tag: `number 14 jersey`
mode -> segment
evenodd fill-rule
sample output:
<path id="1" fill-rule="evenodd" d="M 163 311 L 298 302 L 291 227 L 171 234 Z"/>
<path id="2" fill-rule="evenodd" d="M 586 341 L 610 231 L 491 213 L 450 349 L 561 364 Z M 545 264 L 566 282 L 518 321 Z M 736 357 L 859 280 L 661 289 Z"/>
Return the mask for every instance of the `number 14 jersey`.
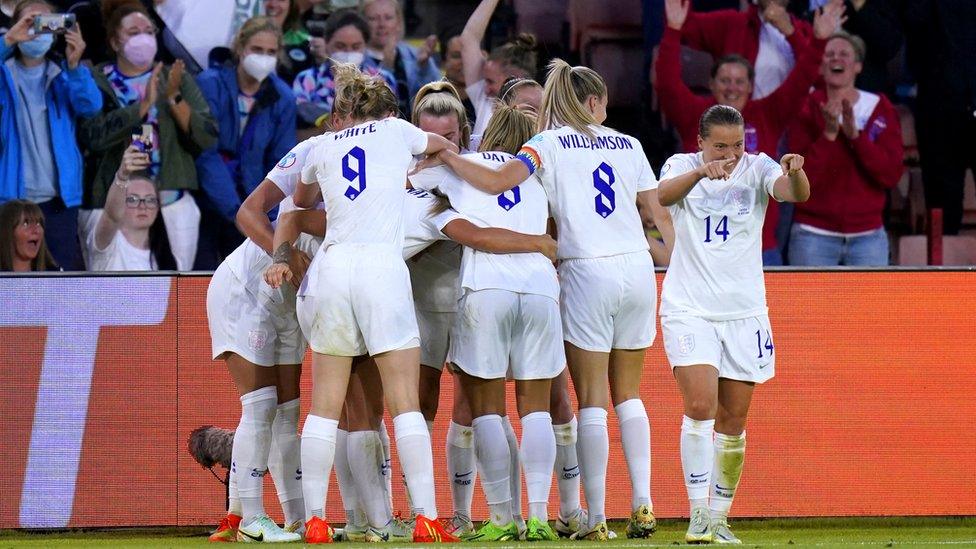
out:
<path id="1" fill-rule="evenodd" d="M 675 244 L 661 294 L 661 315 L 689 315 L 717 321 L 732 320 L 767 314 L 761 246 L 762 228 L 769 196 L 773 196 L 774 183 L 783 174 L 780 165 L 765 154 L 754 155 L 746 154 L 740 160 L 727 180 L 701 179 L 682 200 L 669 207 L 675 231 Z M 702 153 L 673 155 L 661 170 L 661 180 L 673 178 L 697 169 L 704 164 Z"/>
<path id="2" fill-rule="evenodd" d="M 640 144 L 636 139 L 602 126 L 591 125 L 592 139 L 567 126 L 537 134 L 522 147 L 517 156 L 539 180 L 547 194 L 551 214 L 556 220 L 558 232 L 558 259 L 570 259 L 607 257 L 649 250 L 636 204 L 636 193 L 657 188 L 657 181 Z"/>

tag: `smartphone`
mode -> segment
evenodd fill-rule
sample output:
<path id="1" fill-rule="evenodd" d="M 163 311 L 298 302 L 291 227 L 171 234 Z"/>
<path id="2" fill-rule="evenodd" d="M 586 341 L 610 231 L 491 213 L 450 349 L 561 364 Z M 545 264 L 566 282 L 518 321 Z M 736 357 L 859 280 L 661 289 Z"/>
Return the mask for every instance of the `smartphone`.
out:
<path id="1" fill-rule="evenodd" d="M 140 152 L 148 154 L 151 153 L 154 147 L 154 132 L 152 124 L 142 124 L 140 132 L 132 134 L 132 143 Z"/>
<path id="2" fill-rule="evenodd" d="M 34 19 L 33 27 L 35 34 L 64 34 L 74 27 L 77 22 L 76 14 L 43 14 L 37 15 Z"/>

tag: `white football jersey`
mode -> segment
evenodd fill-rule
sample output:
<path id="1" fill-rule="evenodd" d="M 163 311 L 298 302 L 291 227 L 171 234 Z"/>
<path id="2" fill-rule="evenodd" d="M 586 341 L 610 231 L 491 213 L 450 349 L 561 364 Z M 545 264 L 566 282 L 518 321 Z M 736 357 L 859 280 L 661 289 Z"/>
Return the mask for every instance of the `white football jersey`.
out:
<path id="1" fill-rule="evenodd" d="M 453 220 L 463 218 L 456 210 L 448 209 L 439 213 L 434 213 L 433 208 L 438 203 L 438 199 L 426 191 L 419 189 L 406 189 L 407 196 L 404 217 L 404 236 L 403 259 L 410 259 L 436 242 L 450 240 L 440 231 Z"/>
<path id="2" fill-rule="evenodd" d="M 300 181 L 302 168 L 305 164 L 310 151 L 331 134 L 313 137 L 298 144 L 282 158 L 276 166 L 265 177 L 276 185 L 286 197 L 278 205 L 278 218 L 288 212 L 298 209 L 294 204 L 293 196 Z M 263 278 L 263 273 L 271 259 L 269 255 L 250 239 L 246 239 L 239 247 L 226 258 L 225 262 L 238 279 L 248 285 Z M 322 239 L 304 235 L 296 243 L 296 247 L 312 257 L 321 245 Z M 322 209 L 324 203 L 320 202 L 315 209 Z M 272 223 L 272 227 L 277 227 L 277 217 Z"/>
<path id="3" fill-rule="evenodd" d="M 399 249 L 403 247 L 403 218 L 406 195 L 404 191 L 408 167 L 413 156 L 424 153 L 428 144 L 427 133 L 398 118 L 387 118 L 382 120 L 366 122 L 335 133 L 315 145 L 302 172 L 302 184 L 320 184 L 328 220 L 323 248 L 344 243 L 389 245 Z"/>
<path id="4" fill-rule="evenodd" d="M 427 176 L 418 181 L 411 179 L 413 184 L 435 186 L 450 199 L 453 208 L 479 227 L 502 228 L 525 234 L 545 234 L 549 215 L 547 198 L 540 184 L 532 177 L 507 192 L 497 195 L 482 192 L 456 176 L 452 171 L 442 168 L 433 168 Z M 496 254 L 484 252 L 465 247 L 463 253 L 460 274 L 460 287 L 471 290 L 500 289 L 520 293 L 543 295 L 558 301 L 559 289 L 555 269 L 551 261 L 540 253 Z M 465 153 L 464 157 L 494 168 L 514 158 L 506 152 Z"/>
<path id="5" fill-rule="evenodd" d="M 669 208 L 675 230 L 675 245 L 662 289 L 661 315 L 691 315 L 713 320 L 731 320 L 767 314 L 761 247 L 762 231 L 766 208 L 776 180 L 783 174 L 780 165 L 765 154 L 746 154 L 740 160 L 727 180 L 701 179 L 683 199 Z M 662 179 L 669 179 L 692 171 L 704 165 L 702 153 L 673 155 L 665 164 L 661 172 Z"/>
<path id="6" fill-rule="evenodd" d="M 440 231 L 453 220 L 465 218 L 452 209 L 437 213 L 433 213 L 433 207 L 438 203 L 438 199 L 426 191 L 417 189 L 404 189 L 406 197 L 403 217 L 404 225 L 403 230 L 404 236 L 403 259 L 408 260 L 439 241 L 445 241 L 450 240 Z M 313 285 L 303 284 L 301 295 L 310 296 L 315 295 L 317 290 Z M 313 257 L 313 264 L 321 260 L 320 254 Z M 452 287 L 452 296 L 456 302 L 456 288 Z M 311 265 L 307 272 L 312 272 Z"/>
<path id="7" fill-rule="evenodd" d="M 657 181 L 639 142 L 635 139 L 605 127 L 593 125 L 591 129 L 597 138 L 592 140 L 568 126 L 542 132 L 527 142 L 517 155 L 538 179 L 547 194 L 551 212 L 558 228 L 558 258 L 563 259 L 606 257 L 648 250 L 648 245 L 636 204 L 637 192 L 656 189 Z"/>

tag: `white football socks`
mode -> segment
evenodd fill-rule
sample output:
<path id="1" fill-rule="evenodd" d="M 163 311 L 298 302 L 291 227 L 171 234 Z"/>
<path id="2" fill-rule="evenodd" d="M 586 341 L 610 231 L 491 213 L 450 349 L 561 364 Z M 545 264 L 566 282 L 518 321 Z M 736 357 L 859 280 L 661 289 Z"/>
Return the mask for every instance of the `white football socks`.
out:
<path id="1" fill-rule="evenodd" d="M 303 473 L 302 482 L 302 488 L 304 497 L 306 521 L 315 516 L 325 519 L 326 498 L 329 478 L 336 454 L 338 424 L 336 420 L 310 414 L 306 418 L 302 432 L 301 459 Z"/>
<path id="2" fill-rule="evenodd" d="M 605 511 L 606 474 L 608 465 L 609 443 L 607 420 L 607 410 L 599 407 L 588 407 L 580 409 L 577 450 L 582 476 L 585 497 L 589 513 L 589 528 L 606 520 Z"/>
<path id="3" fill-rule="evenodd" d="M 575 415 L 569 423 L 558 425 L 553 425 L 556 447 L 556 457 L 554 467 L 559 495 L 559 502 L 560 506 L 559 515 L 564 518 L 571 517 L 580 507 L 580 473 L 576 447 L 578 424 Z"/>
<path id="4" fill-rule="evenodd" d="M 272 433 L 271 447 L 268 465 L 284 515 L 286 525 L 299 521 L 304 521 L 304 506 L 301 488 L 301 468 L 300 439 L 298 429 L 300 400 L 296 399 L 279 404 L 271 427 Z"/>
<path id="5" fill-rule="evenodd" d="M 382 529 L 392 518 L 390 511 L 383 471 L 383 447 L 378 431 L 358 431 L 349 434 L 348 451 L 348 459 L 351 471 L 355 479 L 361 504 L 366 514 L 370 526 Z"/>
<path id="6" fill-rule="evenodd" d="M 236 484 L 241 506 L 243 522 L 247 522 L 256 517 L 265 514 L 263 502 L 263 481 L 268 468 L 268 460 L 271 444 L 271 426 L 276 412 L 277 402 L 277 389 L 273 386 L 261 388 L 241 396 L 242 410 L 241 420 L 235 434 L 232 450 L 233 467 L 237 470 Z"/>
<path id="7" fill-rule="evenodd" d="M 715 419 L 698 421 L 683 415 L 680 438 L 680 449 L 681 459 L 687 493 L 692 510 L 700 507 L 707 506 L 710 481 L 710 474 L 713 463 L 713 454 L 712 435 Z"/>
<path id="8" fill-rule="evenodd" d="M 447 435 L 446 456 L 448 478 L 450 479 L 453 508 L 455 514 L 470 518 L 476 476 L 477 478 L 476 461 L 474 446 L 474 436 L 472 427 L 462 426 L 452 421 L 449 426 Z"/>
<path id="9" fill-rule="evenodd" d="M 524 470 L 529 508 L 529 517 L 538 519 L 544 522 L 549 520 L 547 508 L 552 481 L 552 473 L 556 455 L 556 445 L 552 427 L 551 413 L 539 411 L 528 414 L 521 419 L 522 433 L 520 455 Z"/>
<path id="10" fill-rule="evenodd" d="M 714 462 L 712 471 L 710 497 L 709 505 L 711 517 L 715 519 L 723 519 L 727 518 L 743 468 L 746 441 L 744 432 L 737 436 L 714 433 Z"/>
<path id="11" fill-rule="evenodd" d="M 472 423 L 475 441 L 475 450 L 484 493 L 489 506 L 492 522 L 498 526 L 505 526 L 513 521 L 511 483 L 511 463 L 502 418 L 496 413 L 475 418 Z"/>
<path id="12" fill-rule="evenodd" d="M 646 505 L 652 509 L 650 497 L 651 467 L 650 428 L 645 406 L 641 399 L 635 398 L 621 403 L 614 408 L 617 415 L 623 449 L 632 485 L 632 509 L 636 510 L 640 505 Z"/>
<path id="13" fill-rule="evenodd" d="M 510 420 L 509 416 L 503 416 L 503 426 L 509 451 L 510 463 L 510 476 L 512 503 L 512 512 L 516 520 L 519 524 L 523 523 L 522 506 L 521 465 L 519 454 L 519 441 Z"/>
<path id="14" fill-rule="evenodd" d="M 393 418 L 395 435 L 399 459 L 407 485 L 412 505 L 416 513 L 432 520 L 437 518 L 433 469 L 433 461 L 430 435 L 423 416 L 419 411 L 403 413 Z"/>
<path id="15" fill-rule="evenodd" d="M 381 420 L 378 432 L 383 446 L 383 451 L 384 461 L 382 470 L 385 478 L 386 490 L 389 501 L 389 505 L 392 513 L 393 505 L 392 478 L 391 443 L 385 420 Z"/>
<path id="16" fill-rule="evenodd" d="M 346 518 L 347 525 L 362 527 L 367 526 L 358 482 L 351 469 L 349 455 L 349 432 L 342 429 L 337 430 L 334 464 L 335 475 Z"/>

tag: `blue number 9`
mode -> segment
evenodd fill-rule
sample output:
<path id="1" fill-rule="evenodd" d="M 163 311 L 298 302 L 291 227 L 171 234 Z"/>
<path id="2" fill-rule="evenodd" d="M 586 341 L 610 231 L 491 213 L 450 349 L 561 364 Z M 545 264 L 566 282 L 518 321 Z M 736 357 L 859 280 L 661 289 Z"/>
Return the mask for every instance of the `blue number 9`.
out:
<path id="1" fill-rule="evenodd" d="M 342 159 L 342 174 L 345 179 L 352 183 L 358 181 L 358 188 L 353 186 L 349 186 L 344 194 L 349 200 L 355 200 L 366 188 L 366 168 L 365 151 L 361 148 L 357 146 L 349 151 Z M 354 170 L 350 165 L 350 158 L 357 160 L 357 165 Z"/>

